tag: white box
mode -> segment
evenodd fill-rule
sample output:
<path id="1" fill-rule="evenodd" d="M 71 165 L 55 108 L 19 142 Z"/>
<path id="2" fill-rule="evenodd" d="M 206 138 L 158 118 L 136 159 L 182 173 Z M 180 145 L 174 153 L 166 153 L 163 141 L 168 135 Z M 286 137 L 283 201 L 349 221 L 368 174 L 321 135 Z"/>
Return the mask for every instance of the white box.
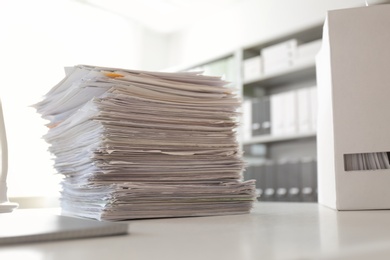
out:
<path id="1" fill-rule="evenodd" d="M 246 81 L 254 79 L 261 77 L 262 73 L 262 64 L 261 57 L 260 55 L 258 56 L 246 59 L 243 62 L 243 77 L 244 81 Z"/>
<path id="2" fill-rule="evenodd" d="M 315 62 L 315 57 L 318 52 L 320 49 L 322 43 L 322 39 L 318 39 L 318 40 L 313 41 L 302 44 L 297 47 L 297 53 L 296 58 L 294 62 L 295 65 L 306 64 Z"/>
<path id="3" fill-rule="evenodd" d="M 387 114 L 390 109 L 390 72 L 390 53 L 389 49 L 390 39 L 390 5 L 377 5 L 366 7 L 329 11 L 324 25 L 323 36 L 323 44 L 319 53 L 316 58 L 318 89 L 318 125 L 317 134 L 318 166 L 318 197 L 319 203 L 338 210 L 390 209 L 390 169 L 376 170 L 365 170 L 347 171 L 344 165 L 344 158 L 345 154 L 386 152 L 390 152 L 390 125 Z"/>
<path id="4" fill-rule="evenodd" d="M 291 39 L 286 41 L 279 43 L 266 47 L 261 50 L 261 55 L 263 59 L 265 64 L 270 63 L 277 63 L 284 60 L 289 59 L 293 59 L 296 57 L 297 53 L 297 47 L 298 43 L 297 39 Z"/>
<path id="5" fill-rule="evenodd" d="M 294 61 L 297 55 L 297 47 L 298 43 L 297 39 L 293 39 L 286 41 L 273 45 L 266 47 L 261 50 L 261 54 L 263 61 L 263 67 L 264 75 L 268 75 L 277 73 L 288 69 L 294 65 Z"/>

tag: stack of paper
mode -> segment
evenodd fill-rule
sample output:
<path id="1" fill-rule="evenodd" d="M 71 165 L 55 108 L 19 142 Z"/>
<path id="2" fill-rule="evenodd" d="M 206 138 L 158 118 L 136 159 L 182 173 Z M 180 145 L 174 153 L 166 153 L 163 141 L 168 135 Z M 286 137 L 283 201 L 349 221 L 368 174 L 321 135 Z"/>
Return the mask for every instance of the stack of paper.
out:
<path id="1" fill-rule="evenodd" d="M 55 157 L 55 167 L 59 173 L 63 175 L 62 208 L 65 213 L 102 220 L 118 220 L 142 218 L 239 214 L 249 212 L 255 199 L 255 188 L 254 181 L 241 182 L 243 162 L 236 139 L 237 109 L 240 104 L 237 98 L 220 78 L 200 75 L 196 72 L 169 73 L 136 71 L 80 65 L 67 70 L 67 75 L 61 82 L 48 92 L 44 99 L 34 106 L 43 117 L 51 122 L 47 125 L 50 129 L 44 138 L 50 145 L 50 151 Z"/>

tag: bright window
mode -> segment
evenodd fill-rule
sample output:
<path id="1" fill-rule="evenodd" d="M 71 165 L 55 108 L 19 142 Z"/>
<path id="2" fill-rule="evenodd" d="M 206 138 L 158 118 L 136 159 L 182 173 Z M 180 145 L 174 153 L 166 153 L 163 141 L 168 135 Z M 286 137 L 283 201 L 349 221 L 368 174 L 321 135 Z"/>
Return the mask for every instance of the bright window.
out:
<path id="1" fill-rule="evenodd" d="M 8 191 L 9 197 L 54 196 L 58 195 L 59 185 L 57 185 L 59 179 L 52 166 L 51 156 L 47 151 L 48 146 L 42 138 L 46 131 L 45 123 L 30 105 L 37 103 L 46 92 L 65 76 L 63 67 L 84 64 L 129 68 L 137 68 L 137 62 L 139 58 L 139 38 L 141 29 L 123 18 L 113 14 L 88 6 L 76 1 L 56 0 L 1 0 L 0 17 L 0 96 L 3 106 L 8 138 L 9 156 Z"/>

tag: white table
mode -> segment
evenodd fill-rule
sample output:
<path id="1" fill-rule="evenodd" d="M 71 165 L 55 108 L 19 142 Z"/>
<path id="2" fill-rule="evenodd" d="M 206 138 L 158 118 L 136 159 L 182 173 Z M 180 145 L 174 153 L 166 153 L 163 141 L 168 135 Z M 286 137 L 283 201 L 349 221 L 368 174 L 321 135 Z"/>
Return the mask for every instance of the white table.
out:
<path id="1" fill-rule="evenodd" d="M 390 259 L 390 211 L 357 211 L 339 212 L 311 203 L 257 203 L 252 213 L 246 215 L 146 220 L 129 221 L 129 235 L 121 236 L 40 243 L 0 247 L 0 259 L 27 259 L 31 260 L 40 259 L 70 260 L 81 259 L 95 259 L 169 260 L 216 259 L 227 260 L 268 259 Z"/>

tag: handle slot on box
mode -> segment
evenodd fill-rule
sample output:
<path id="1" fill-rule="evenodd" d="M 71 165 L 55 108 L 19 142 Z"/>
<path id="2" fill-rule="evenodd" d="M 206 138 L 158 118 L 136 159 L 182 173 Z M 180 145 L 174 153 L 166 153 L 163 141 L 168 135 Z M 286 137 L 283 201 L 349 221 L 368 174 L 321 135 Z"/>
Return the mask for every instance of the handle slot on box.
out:
<path id="1" fill-rule="evenodd" d="M 362 153 L 348 154 L 344 154 L 344 165 L 345 171 L 364 171 L 371 170 L 390 169 L 390 152 L 375 152 L 371 153 Z"/>

